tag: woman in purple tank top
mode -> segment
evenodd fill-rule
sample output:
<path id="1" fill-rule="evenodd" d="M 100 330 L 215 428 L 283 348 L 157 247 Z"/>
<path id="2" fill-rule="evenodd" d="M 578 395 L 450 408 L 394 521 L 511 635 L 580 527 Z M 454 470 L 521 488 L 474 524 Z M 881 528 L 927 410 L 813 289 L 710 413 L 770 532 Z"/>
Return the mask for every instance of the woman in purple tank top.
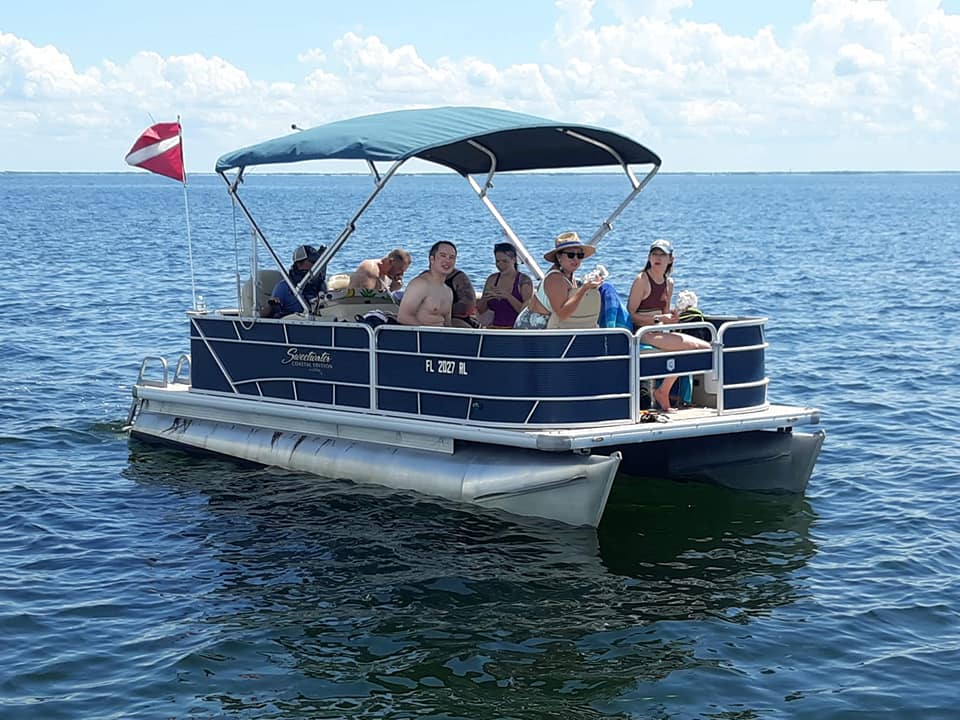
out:
<path id="1" fill-rule="evenodd" d="M 652 242 L 644 269 L 634 280 L 629 296 L 628 307 L 635 328 L 666 322 L 671 323 L 678 322 L 678 312 L 670 309 L 675 282 L 669 276 L 673 266 L 674 259 L 672 244 L 663 238 Z M 678 332 L 647 332 L 642 338 L 645 343 L 662 350 L 672 351 L 696 349 L 709 349 L 710 344 L 697 338 Z M 653 392 L 655 402 L 666 412 L 673 412 L 669 396 L 677 376 L 667 376 Z"/>
<path id="2" fill-rule="evenodd" d="M 510 243 L 499 243 L 494 246 L 494 257 L 498 272 L 490 275 L 486 280 L 482 294 L 477 303 L 478 311 L 482 313 L 489 311 L 493 312 L 493 321 L 487 326 L 496 329 L 511 329 L 518 314 L 530 299 L 533 291 L 532 278 L 518 271 L 516 248 Z"/>

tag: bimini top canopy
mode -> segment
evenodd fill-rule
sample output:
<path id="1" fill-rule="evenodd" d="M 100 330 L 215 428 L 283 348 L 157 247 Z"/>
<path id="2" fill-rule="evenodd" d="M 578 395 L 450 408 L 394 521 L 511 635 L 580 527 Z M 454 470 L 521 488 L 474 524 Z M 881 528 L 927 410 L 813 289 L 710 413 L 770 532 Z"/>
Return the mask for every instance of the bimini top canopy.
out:
<path id="1" fill-rule="evenodd" d="M 441 107 L 437 108 L 394 111 L 338 121 L 267 141 L 223 155 L 215 164 L 218 172 L 250 166 L 327 159 L 348 159 L 372 161 L 402 161 L 414 157 L 446 166 L 463 175 L 490 172 L 492 152 L 496 159 L 496 171 L 503 171 L 641 164 L 661 165 L 660 158 L 641 144 L 610 130 L 584 125 L 562 123 L 535 116 L 498 109 L 471 107 Z"/>

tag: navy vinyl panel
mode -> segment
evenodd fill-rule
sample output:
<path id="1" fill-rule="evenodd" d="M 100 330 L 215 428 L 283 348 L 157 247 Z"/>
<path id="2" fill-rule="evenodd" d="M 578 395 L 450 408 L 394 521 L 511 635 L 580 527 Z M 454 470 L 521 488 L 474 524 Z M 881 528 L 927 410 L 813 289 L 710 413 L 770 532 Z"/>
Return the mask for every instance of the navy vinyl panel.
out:
<path id="1" fill-rule="evenodd" d="M 370 383 L 368 356 L 367 352 L 355 350 L 300 348 L 295 346 L 230 343 L 216 341 L 211 344 L 230 376 L 235 382 L 249 380 L 287 378 L 333 382 Z"/>
<path id="2" fill-rule="evenodd" d="M 420 331 L 420 352 L 425 353 L 434 353 L 460 357 L 466 357 L 473 358 L 477 356 L 482 334 L 473 332 L 440 332 Z"/>
<path id="3" fill-rule="evenodd" d="M 467 394 L 488 395 L 507 398 L 537 396 L 576 397 L 628 393 L 630 389 L 630 364 L 628 359 L 582 361 L 578 362 L 464 360 L 406 355 L 379 355 L 377 371 L 380 386 Z"/>
<path id="4" fill-rule="evenodd" d="M 237 383 L 236 388 L 238 393 L 244 395 L 259 397 L 261 396 L 260 388 L 257 382 L 252 381 L 250 382 Z"/>
<path id="5" fill-rule="evenodd" d="M 706 371 L 711 368 L 713 355 L 712 351 L 706 351 L 702 353 L 687 355 L 662 355 L 658 356 L 651 353 L 640 352 L 639 357 L 639 373 L 641 377 L 645 376 L 669 374 L 681 374 Z M 670 360 L 674 361 L 673 368 L 667 367 Z"/>
<path id="6" fill-rule="evenodd" d="M 191 339 L 191 386 L 198 389 L 210 390 L 226 392 L 234 392 L 218 366 L 213 359 L 203 341 L 196 339 Z"/>
<path id="7" fill-rule="evenodd" d="M 766 384 L 748 388 L 728 389 L 724 390 L 724 408 L 728 410 L 733 409 L 761 406 L 766 402 Z"/>
<path id="8" fill-rule="evenodd" d="M 222 319 L 202 318 L 192 317 L 191 321 L 193 329 L 192 336 L 196 335 L 197 328 L 205 336 L 209 338 L 230 339 L 236 340 L 238 336 L 232 320 Z"/>
<path id="9" fill-rule="evenodd" d="M 298 398 L 303 401 L 324 404 L 333 404 L 333 385 L 326 383 L 316 383 L 312 382 L 298 381 L 296 384 L 296 390 Z"/>
<path id="10" fill-rule="evenodd" d="M 369 408 L 370 404 L 371 390 L 367 387 L 360 387 L 341 385 L 337 385 L 335 392 L 335 405 L 362 408 Z"/>
<path id="11" fill-rule="evenodd" d="M 318 325 L 309 325 L 287 324 L 286 327 L 289 344 L 294 345 L 300 344 L 327 347 L 332 347 L 334 334 L 332 328 L 328 326 Z M 286 341 L 282 337 L 275 342 L 285 343 Z"/>
<path id="12" fill-rule="evenodd" d="M 560 358 L 567 349 L 570 343 L 570 335 L 550 335 L 542 334 L 536 331 L 526 331 L 521 334 L 490 332 L 483 339 L 481 356 L 493 358 Z"/>
<path id="13" fill-rule="evenodd" d="M 484 333 L 411 330 L 383 326 L 373 333 L 365 326 L 256 323 L 245 330 L 236 319 L 192 318 L 191 379 L 194 388 L 232 393 L 232 388 L 199 334 L 201 329 L 242 395 L 264 396 L 353 408 L 369 408 L 375 391 L 380 410 L 483 423 L 531 424 L 535 425 L 568 424 L 622 420 L 630 418 L 630 354 L 635 350 L 630 334 L 620 330 L 592 333 Z M 713 353 L 653 356 L 642 352 L 637 356 L 641 375 L 679 375 L 709 371 Z M 761 348 L 724 354 L 724 384 L 754 383 L 765 378 L 765 350 Z M 763 405 L 766 401 L 766 386 L 725 391 L 725 408 L 734 409 Z M 763 344 L 763 327 L 731 328 L 724 336 L 729 348 Z M 370 389 L 370 339 L 376 338 L 378 388 Z M 237 333 L 250 342 L 237 341 Z M 599 400 L 596 396 L 622 396 Z"/>
<path id="14" fill-rule="evenodd" d="M 344 348 L 354 348 L 363 349 L 372 347 L 373 341 L 373 336 L 369 329 L 365 327 L 350 327 L 338 326 L 334 328 L 334 346 Z"/>
<path id="15" fill-rule="evenodd" d="M 531 424 L 570 423 L 582 423 L 628 419 L 630 415 L 630 407 L 629 398 L 617 398 L 613 399 L 565 401 L 541 401 L 531 419 Z"/>
<path id="16" fill-rule="evenodd" d="M 572 358 L 614 356 L 624 356 L 630 354 L 630 342 L 631 336 L 624 331 L 599 334 L 577 334 L 566 356 Z"/>
<path id="17" fill-rule="evenodd" d="M 485 399 L 473 399 L 471 403 L 469 419 L 480 422 L 494 422 L 519 424 L 525 422 L 536 401 L 503 400 Z"/>
<path id="18" fill-rule="evenodd" d="M 438 395 L 422 393 L 420 399 L 421 414 L 425 415 L 443 417 L 461 420 L 467 419 L 470 407 L 470 397 Z"/>
<path id="19" fill-rule="evenodd" d="M 294 393 L 294 382 L 287 380 L 278 380 L 274 381 L 262 381 L 259 383 L 261 392 L 265 396 L 292 400 L 296 399 Z"/>
<path id="20" fill-rule="evenodd" d="M 273 322 L 268 323 L 262 322 L 257 322 L 250 326 L 244 326 L 240 321 L 234 321 L 235 329 L 235 333 L 233 337 L 239 336 L 240 340 L 249 341 L 276 343 L 285 343 L 284 324 Z"/>
<path id="21" fill-rule="evenodd" d="M 418 333 L 409 331 L 399 330 L 395 330 L 385 326 L 381 326 L 376 333 L 376 346 L 378 350 L 387 350 L 416 353 L 418 349 Z"/>
<path id="22" fill-rule="evenodd" d="M 729 328 L 724 331 L 723 338 L 724 347 L 742 347 L 764 344 L 763 331 L 762 326 L 738 326 L 740 327 Z"/>
<path id="23" fill-rule="evenodd" d="M 378 389 L 377 394 L 378 408 L 384 410 L 417 414 L 419 410 L 418 393 L 413 392 Z"/>
<path id="24" fill-rule="evenodd" d="M 753 382 L 761 380 L 765 377 L 765 351 L 760 348 L 753 350 L 724 353 L 723 368 L 723 384 L 736 384 Z"/>

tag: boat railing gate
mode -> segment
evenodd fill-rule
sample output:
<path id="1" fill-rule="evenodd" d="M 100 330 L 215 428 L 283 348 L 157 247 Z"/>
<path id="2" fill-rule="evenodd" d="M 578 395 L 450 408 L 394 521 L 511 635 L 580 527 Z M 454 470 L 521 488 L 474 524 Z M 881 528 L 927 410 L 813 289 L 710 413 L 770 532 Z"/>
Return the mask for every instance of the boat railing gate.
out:
<path id="1" fill-rule="evenodd" d="M 716 327 L 711 323 L 704 321 L 679 324 L 658 324 L 641 327 L 635 332 L 638 354 L 638 371 L 636 375 L 640 385 L 646 389 L 646 393 L 651 403 L 655 381 L 674 375 L 688 375 L 690 372 L 680 372 L 678 365 L 684 365 L 683 370 L 690 370 L 695 367 L 702 370 L 705 384 L 712 388 L 717 387 L 721 378 L 722 348 Z M 665 332 L 701 329 L 707 331 L 710 337 L 710 348 L 670 351 L 660 350 L 645 341 L 645 335 Z M 639 407 L 641 393 L 637 392 L 637 407 L 633 415 L 635 422 L 646 408 Z M 717 393 L 717 410 L 722 413 L 722 393 Z M 682 360 L 678 363 L 679 358 L 687 359 L 688 363 Z M 705 363 L 709 363 L 709 367 L 702 367 Z"/>
<path id="2" fill-rule="evenodd" d="M 764 337 L 764 327 L 768 318 L 716 319 L 712 321 L 663 325 L 651 325 L 636 331 L 637 339 L 642 344 L 644 333 L 661 332 L 667 329 L 680 332 L 702 327 L 710 332 L 710 349 L 673 351 L 659 350 L 641 350 L 641 367 L 638 377 L 643 381 L 650 381 L 672 375 L 686 375 L 674 359 L 684 355 L 701 356 L 709 352 L 712 357 L 710 368 L 703 369 L 704 392 L 715 397 L 717 415 L 748 412 L 769 407 L 767 391 L 770 381 L 766 374 L 765 356 L 768 345 Z M 663 359 L 665 367 L 660 372 L 645 372 L 644 357 Z"/>
<path id="3" fill-rule="evenodd" d="M 752 411 L 769 405 L 766 392 L 769 380 L 765 373 L 764 355 L 768 344 L 764 341 L 763 328 L 766 318 L 723 320 L 718 326 L 710 321 L 644 326 L 635 333 L 640 344 L 646 345 L 643 340 L 644 334 L 668 331 L 685 331 L 700 328 L 709 331 L 711 348 L 678 351 L 640 350 L 641 357 L 639 379 L 651 383 L 647 386 L 652 392 L 652 381 L 672 375 L 686 375 L 690 365 L 681 369 L 677 359 L 683 356 L 702 357 L 708 353 L 712 356 L 710 367 L 703 369 L 704 392 L 714 397 L 717 414 Z M 657 368 L 658 361 L 663 363 L 663 368 Z M 725 341 L 729 334 L 733 342 Z M 644 362 L 644 358 L 649 358 L 651 362 Z"/>

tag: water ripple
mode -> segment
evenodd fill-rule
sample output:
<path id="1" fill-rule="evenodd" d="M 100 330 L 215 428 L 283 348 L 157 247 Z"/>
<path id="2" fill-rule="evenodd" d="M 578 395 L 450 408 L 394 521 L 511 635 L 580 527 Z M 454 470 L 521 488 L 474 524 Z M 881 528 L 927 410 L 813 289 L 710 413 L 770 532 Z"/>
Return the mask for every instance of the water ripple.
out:
<path id="1" fill-rule="evenodd" d="M 0 718 L 541 718 L 546 717 L 695 718 L 952 717 L 960 635 L 960 529 L 958 525 L 960 392 L 952 365 L 960 340 L 942 324 L 960 305 L 944 288 L 960 271 L 960 221 L 951 213 L 960 180 L 954 175 L 668 176 L 656 180 L 600 248 L 616 286 L 627 289 L 650 238 L 664 235 L 676 241 L 678 288 L 695 288 L 707 310 L 768 314 L 770 391 L 776 400 L 821 407 L 828 439 L 805 498 L 766 497 L 622 476 L 597 532 L 523 521 L 418 495 L 198 458 L 127 442 L 122 429 L 141 356 L 185 352 L 190 294 L 177 189 L 146 176 L 0 176 L 0 205 L 21 209 L 1 220 L 13 241 L 0 263 L 20 294 L 50 281 L 51 308 L 25 322 L 5 317 L 0 342 L 5 378 L 0 414 L 0 624 L 4 629 L 4 671 L 0 675 Z M 489 247 L 499 238 L 477 203 L 449 177 L 401 177 L 343 252 L 344 268 L 382 246 L 407 245 L 421 266 L 429 238 L 442 234 L 462 243 L 460 264 L 478 280 L 490 271 Z M 495 198 L 536 250 L 560 228 L 584 228 L 598 206 L 615 208 L 623 178 L 551 175 L 501 179 Z M 317 190 L 338 207 L 369 191 L 368 178 L 271 175 L 251 180 L 251 205 L 284 249 L 341 230 L 343 217 L 313 202 Z M 212 306 L 235 306 L 229 212 L 218 179 L 199 176 L 191 188 L 198 287 Z M 33 264 L 37 254 L 67 245 L 72 249 L 70 273 L 50 278 Z M 440 201 L 429 208 L 416 201 L 424 192 Z"/>

